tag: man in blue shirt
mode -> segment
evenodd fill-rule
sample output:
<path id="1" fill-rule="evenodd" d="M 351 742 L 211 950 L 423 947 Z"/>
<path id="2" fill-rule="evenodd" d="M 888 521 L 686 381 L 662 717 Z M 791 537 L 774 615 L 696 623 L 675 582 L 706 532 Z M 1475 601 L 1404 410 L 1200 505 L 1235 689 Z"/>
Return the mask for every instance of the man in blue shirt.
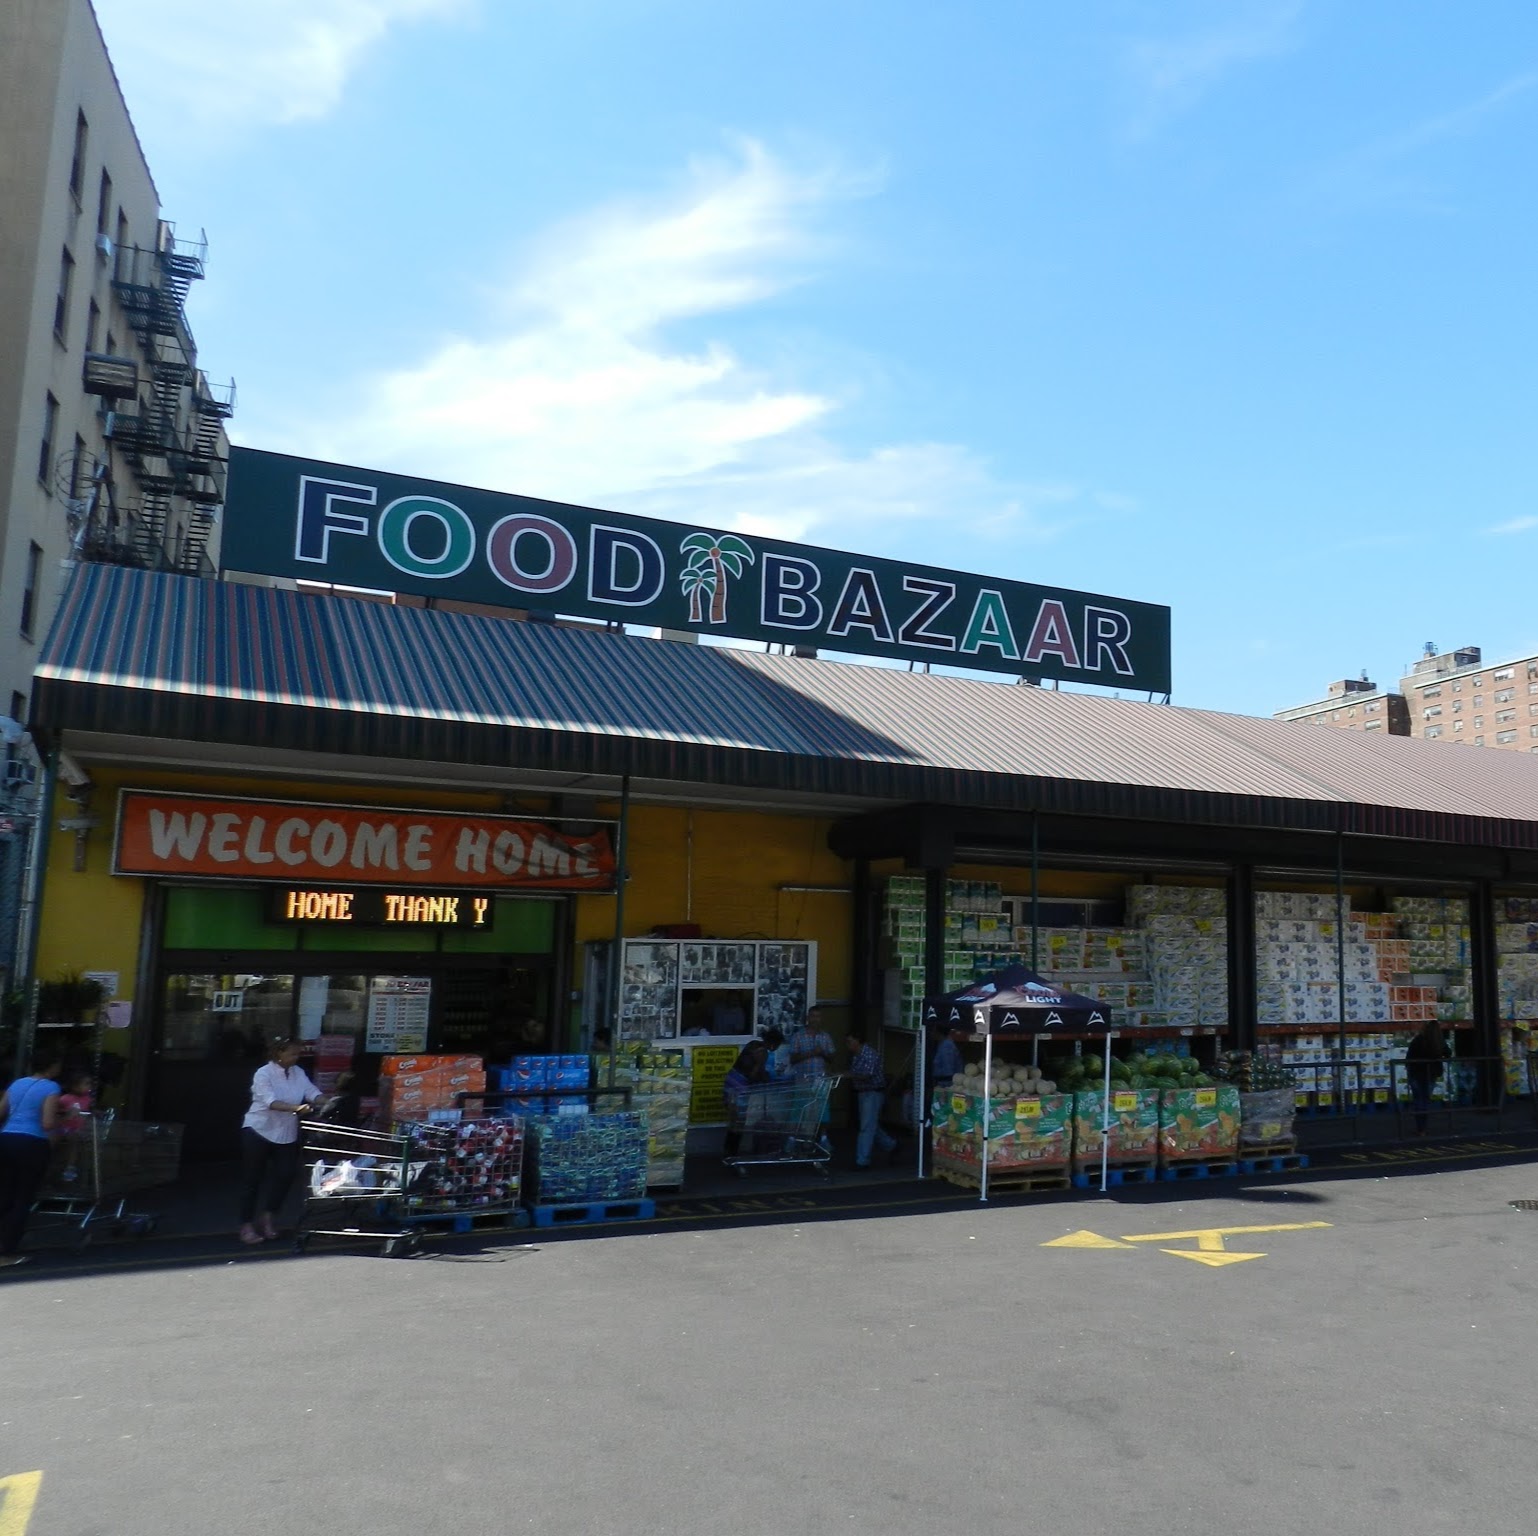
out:
<path id="1" fill-rule="evenodd" d="M 952 1027 L 947 1030 L 933 1057 L 929 1088 L 949 1086 L 952 1078 L 964 1071 L 965 1064 L 959 1042 L 967 1038 L 967 1032 L 959 1027 Z"/>

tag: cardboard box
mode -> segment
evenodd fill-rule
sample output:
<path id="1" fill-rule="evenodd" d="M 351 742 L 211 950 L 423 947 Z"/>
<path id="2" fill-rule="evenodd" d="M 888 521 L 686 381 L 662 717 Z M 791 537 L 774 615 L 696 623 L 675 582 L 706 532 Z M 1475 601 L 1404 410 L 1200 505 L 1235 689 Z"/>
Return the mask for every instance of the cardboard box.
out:
<path id="1" fill-rule="evenodd" d="M 1159 1108 L 1159 1145 L 1161 1161 L 1231 1158 L 1237 1150 L 1241 1120 L 1239 1090 L 1230 1084 L 1208 1088 L 1161 1090 Z"/>

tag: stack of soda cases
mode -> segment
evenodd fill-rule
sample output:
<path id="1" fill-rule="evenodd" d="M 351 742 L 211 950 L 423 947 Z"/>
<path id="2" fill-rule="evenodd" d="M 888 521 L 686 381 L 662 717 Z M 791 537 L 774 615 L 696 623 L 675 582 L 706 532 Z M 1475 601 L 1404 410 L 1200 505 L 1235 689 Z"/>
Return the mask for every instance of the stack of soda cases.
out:
<path id="1" fill-rule="evenodd" d="M 545 1115 L 527 1122 L 536 1172 L 536 1200 L 541 1205 L 637 1199 L 645 1196 L 648 1162 L 648 1134 L 645 1114 L 631 1110 L 614 1113 L 592 1113 L 585 1115 Z"/>
<path id="2" fill-rule="evenodd" d="M 501 1090 L 514 1096 L 505 1102 L 505 1112 L 516 1117 L 549 1113 L 583 1113 L 587 1107 L 587 1100 L 579 1094 L 559 1092 L 553 1090 L 587 1090 L 590 1082 L 590 1064 L 587 1055 L 521 1055 L 513 1058 L 510 1065 L 499 1070 Z"/>
<path id="3" fill-rule="evenodd" d="M 515 1205 L 520 1191 L 524 1141 L 523 1127 L 517 1120 L 473 1120 L 450 1127 L 432 1127 L 430 1145 L 435 1152 L 411 1184 L 407 1199 L 408 1209 L 417 1212 L 470 1210 Z"/>

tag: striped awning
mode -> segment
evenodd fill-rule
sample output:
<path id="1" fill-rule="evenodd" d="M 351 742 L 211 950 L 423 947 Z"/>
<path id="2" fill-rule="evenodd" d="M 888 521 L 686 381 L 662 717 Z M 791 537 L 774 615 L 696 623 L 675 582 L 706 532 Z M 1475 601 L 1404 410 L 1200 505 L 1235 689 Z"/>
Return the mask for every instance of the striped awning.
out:
<path id="1" fill-rule="evenodd" d="M 1351 832 L 1503 847 L 1538 848 L 1538 758 L 1110 698 L 453 613 L 105 566 L 75 570 L 36 671 L 31 724 L 42 733 L 69 731 L 563 773 L 628 774 L 655 781 L 1003 809 Z"/>

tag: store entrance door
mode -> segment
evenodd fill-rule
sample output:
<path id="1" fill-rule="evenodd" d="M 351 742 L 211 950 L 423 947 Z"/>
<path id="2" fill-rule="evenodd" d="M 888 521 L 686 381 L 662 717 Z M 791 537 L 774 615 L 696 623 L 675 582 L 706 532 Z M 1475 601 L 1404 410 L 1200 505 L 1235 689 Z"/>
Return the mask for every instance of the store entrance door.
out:
<path id="1" fill-rule="evenodd" d="M 250 1083 L 255 1070 L 267 1059 L 267 1041 L 292 1029 L 295 976 L 291 973 L 179 973 L 165 977 L 160 1040 L 148 1086 L 147 1112 L 150 1117 L 184 1124 L 183 1150 L 188 1159 L 228 1159 L 239 1155 L 239 1129 L 250 1102 Z"/>

